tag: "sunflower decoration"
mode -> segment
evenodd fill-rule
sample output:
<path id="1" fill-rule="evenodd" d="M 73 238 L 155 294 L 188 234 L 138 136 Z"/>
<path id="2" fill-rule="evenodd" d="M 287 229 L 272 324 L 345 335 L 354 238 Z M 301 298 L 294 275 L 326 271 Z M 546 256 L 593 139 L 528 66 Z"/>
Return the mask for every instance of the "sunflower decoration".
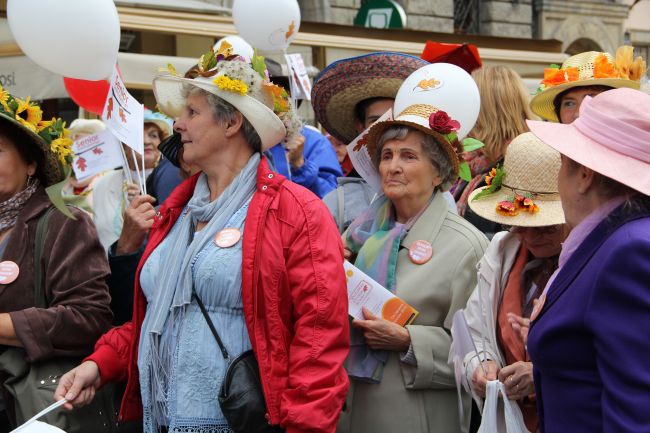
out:
<path id="1" fill-rule="evenodd" d="M 42 111 L 39 106 L 32 102 L 28 96 L 25 100 L 15 98 L 17 105 L 15 112 L 15 118 L 24 126 L 35 132 L 39 123 L 42 119 Z"/>
<path id="2" fill-rule="evenodd" d="M 11 95 L 0 85 L 0 104 L 4 110 L 5 111 L 10 111 L 10 109 L 8 105 Z"/>
<path id="3" fill-rule="evenodd" d="M 477 200 L 483 197 L 493 194 L 501 189 L 505 172 L 501 166 L 497 165 L 496 167 L 492 168 L 488 174 L 485 178 L 485 180 L 487 187 L 473 198 L 472 201 Z"/>
<path id="4" fill-rule="evenodd" d="M 67 166 L 71 164 L 74 156 L 72 149 L 73 141 L 69 138 L 70 132 L 66 127 L 65 129 L 66 123 L 61 119 L 54 118 L 51 120 L 43 123 L 43 128 L 39 131 L 39 135 L 47 142 L 50 143 L 50 149 L 57 157 L 59 161 L 63 166 Z"/>

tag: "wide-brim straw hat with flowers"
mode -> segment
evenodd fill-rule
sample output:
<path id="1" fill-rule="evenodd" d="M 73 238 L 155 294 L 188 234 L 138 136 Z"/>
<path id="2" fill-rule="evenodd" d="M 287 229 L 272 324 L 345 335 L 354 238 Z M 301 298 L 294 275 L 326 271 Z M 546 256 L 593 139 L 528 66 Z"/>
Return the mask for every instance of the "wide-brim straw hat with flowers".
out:
<path id="1" fill-rule="evenodd" d="M 478 215 L 488 220 L 504 225 L 526 227 L 539 227 L 562 224 L 565 220 L 558 190 L 558 178 L 561 164 L 560 153 L 544 143 L 531 133 L 527 132 L 513 139 L 507 148 L 503 167 L 494 168 L 486 178 L 488 186 L 476 189 L 470 196 L 468 202 L 471 209 Z"/>
<path id="2" fill-rule="evenodd" d="M 356 57 L 339 60 L 327 66 L 315 79 L 311 95 L 312 103 L 317 121 L 323 125 L 324 129 L 337 139 L 345 143 L 351 142 L 358 134 L 355 124 L 355 108 L 363 100 L 374 98 L 395 98 L 404 80 L 415 71 L 429 63 L 421 58 L 402 53 L 390 52 L 377 52 Z"/>
<path id="3" fill-rule="evenodd" d="M 160 111 L 173 118 L 179 117 L 185 106 L 185 93 L 188 86 L 202 89 L 219 97 L 234 106 L 251 124 L 261 139 L 262 152 L 283 141 L 288 134 L 295 133 L 300 127 L 300 122 L 295 113 L 285 90 L 269 81 L 263 57 L 255 55 L 250 62 L 232 52 L 232 47 L 228 44 L 221 44 L 218 52 L 211 51 L 201 57 L 198 63 L 198 76 L 194 78 L 185 78 L 177 73 L 171 65 L 165 70 L 159 72 L 153 80 L 153 89 Z"/>
<path id="4" fill-rule="evenodd" d="M 415 104 L 407 107 L 397 116 L 392 120 L 388 120 L 377 123 L 371 127 L 365 139 L 368 151 L 370 155 L 374 155 L 377 151 L 377 144 L 382 134 L 389 128 L 396 125 L 403 125 L 413 128 L 433 137 L 443 150 L 448 157 L 452 167 L 452 172 L 457 175 L 459 172 L 460 154 L 464 152 L 463 146 L 457 138 L 455 133 L 460 127 L 459 123 L 448 116 L 447 113 L 431 105 L 423 104 Z"/>
<path id="5" fill-rule="evenodd" d="M 73 142 L 69 137 L 70 133 L 65 127 L 65 123 L 60 119 L 54 118 L 48 121 L 42 121 L 42 111 L 38 105 L 31 101 L 29 97 L 24 100 L 13 96 L 0 86 L 0 121 L 3 128 L 12 128 L 24 137 L 24 142 L 15 143 L 16 146 L 22 146 L 29 145 L 33 146 L 41 152 L 43 156 L 37 169 L 37 174 L 46 188 L 63 181 L 68 175 L 73 156 L 71 147 Z"/>
<path id="6" fill-rule="evenodd" d="M 532 111 L 543 119 L 559 123 L 555 108 L 555 100 L 559 94 L 574 87 L 595 86 L 605 86 L 613 88 L 624 88 L 640 89 L 640 79 L 644 76 L 646 69 L 646 63 L 641 57 L 633 58 L 633 46 L 620 46 L 617 51 L 615 59 L 610 53 L 593 51 L 577 54 L 567 59 L 560 67 L 552 65 L 544 70 L 544 78 L 530 104 Z"/>

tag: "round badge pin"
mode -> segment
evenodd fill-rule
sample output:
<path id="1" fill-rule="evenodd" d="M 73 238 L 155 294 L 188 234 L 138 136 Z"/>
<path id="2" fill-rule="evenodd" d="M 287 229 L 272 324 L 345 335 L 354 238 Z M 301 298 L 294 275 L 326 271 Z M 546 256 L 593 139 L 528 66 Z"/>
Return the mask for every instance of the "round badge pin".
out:
<path id="1" fill-rule="evenodd" d="M 433 255 L 433 251 L 432 246 L 428 241 L 422 240 L 417 240 L 410 245 L 408 254 L 410 259 L 413 263 L 421 265 L 427 263 L 431 259 Z"/>
<path id="2" fill-rule="evenodd" d="M 535 320 L 543 309 L 545 301 L 546 301 L 546 294 L 542 294 L 535 304 L 532 311 L 530 319 L 531 322 Z"/>
<path id="3" fill-rule="evenodd" d="M 216 245 L 222 248 L 228 248 L 233 246 L 239 241 L 241 237 L 241 233 L 239 229 L 235 228 L 225 228 L 217 233 L 215 237 L 215 241 Z"/>
<path id="4" fill-rule="evenodd" d="M 0 263 L 0 284 L 9 284 L 13 282 L 18 278 L 19 274 L 19 266 L 15 262 L 11 261 L 4 261 Z"/>

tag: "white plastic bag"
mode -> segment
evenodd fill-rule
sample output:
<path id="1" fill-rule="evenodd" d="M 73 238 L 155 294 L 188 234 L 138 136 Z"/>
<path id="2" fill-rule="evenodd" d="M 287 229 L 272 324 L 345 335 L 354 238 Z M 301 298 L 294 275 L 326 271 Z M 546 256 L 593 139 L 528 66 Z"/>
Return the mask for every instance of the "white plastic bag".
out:
<path id="1" fill-rule="evenodd" d="M 477 433 L 530 433 L 527 429 L 524 422 L 522 414 L 516 402 L 508 399 L 505 390 L 505 385 L 497 380 L 487 382 L 485 403 L 483 408 L 482 421 Z"/>

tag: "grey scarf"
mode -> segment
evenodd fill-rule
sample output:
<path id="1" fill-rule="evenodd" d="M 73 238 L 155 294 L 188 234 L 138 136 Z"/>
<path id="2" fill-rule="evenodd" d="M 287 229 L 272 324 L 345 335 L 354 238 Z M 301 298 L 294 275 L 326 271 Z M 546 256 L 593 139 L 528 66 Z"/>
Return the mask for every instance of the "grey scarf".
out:
<path id="1" fill-rule="evenodd" d="M 151 412 L 153 424 L 166 421 L 168 414 L 164 404 L 169 382 L 169 371 L 176 346 L 175 335 L 182 322 L 186 306 L 191 303 L 193 281 L 192 266 L 196 256 L 208 243 L 213 241 L 213 234 L 221 231 L 234 213 L 242 207 L 256 190 L 256 173 L 261 158 L 257 152 L 249 160 L 246 165 L 231 183 L 215 201 L 210 202 L 210 192 L 205 174 L 201 174 L 197 182 L 193 196 L 189 202 L 186 210 L 166 240 L 169 244 L 168 249 L 169 254 L 162 258 L 160 265 L 157 293 L 153 302 L 149 307 L 142 329 L 140 346 L 149 370 L 141 372 L 148 384 L 152 401 L 148 402 Z M 202 230 L 194 234 L 195 228 L 198 222 L 209 222 Z"/>

